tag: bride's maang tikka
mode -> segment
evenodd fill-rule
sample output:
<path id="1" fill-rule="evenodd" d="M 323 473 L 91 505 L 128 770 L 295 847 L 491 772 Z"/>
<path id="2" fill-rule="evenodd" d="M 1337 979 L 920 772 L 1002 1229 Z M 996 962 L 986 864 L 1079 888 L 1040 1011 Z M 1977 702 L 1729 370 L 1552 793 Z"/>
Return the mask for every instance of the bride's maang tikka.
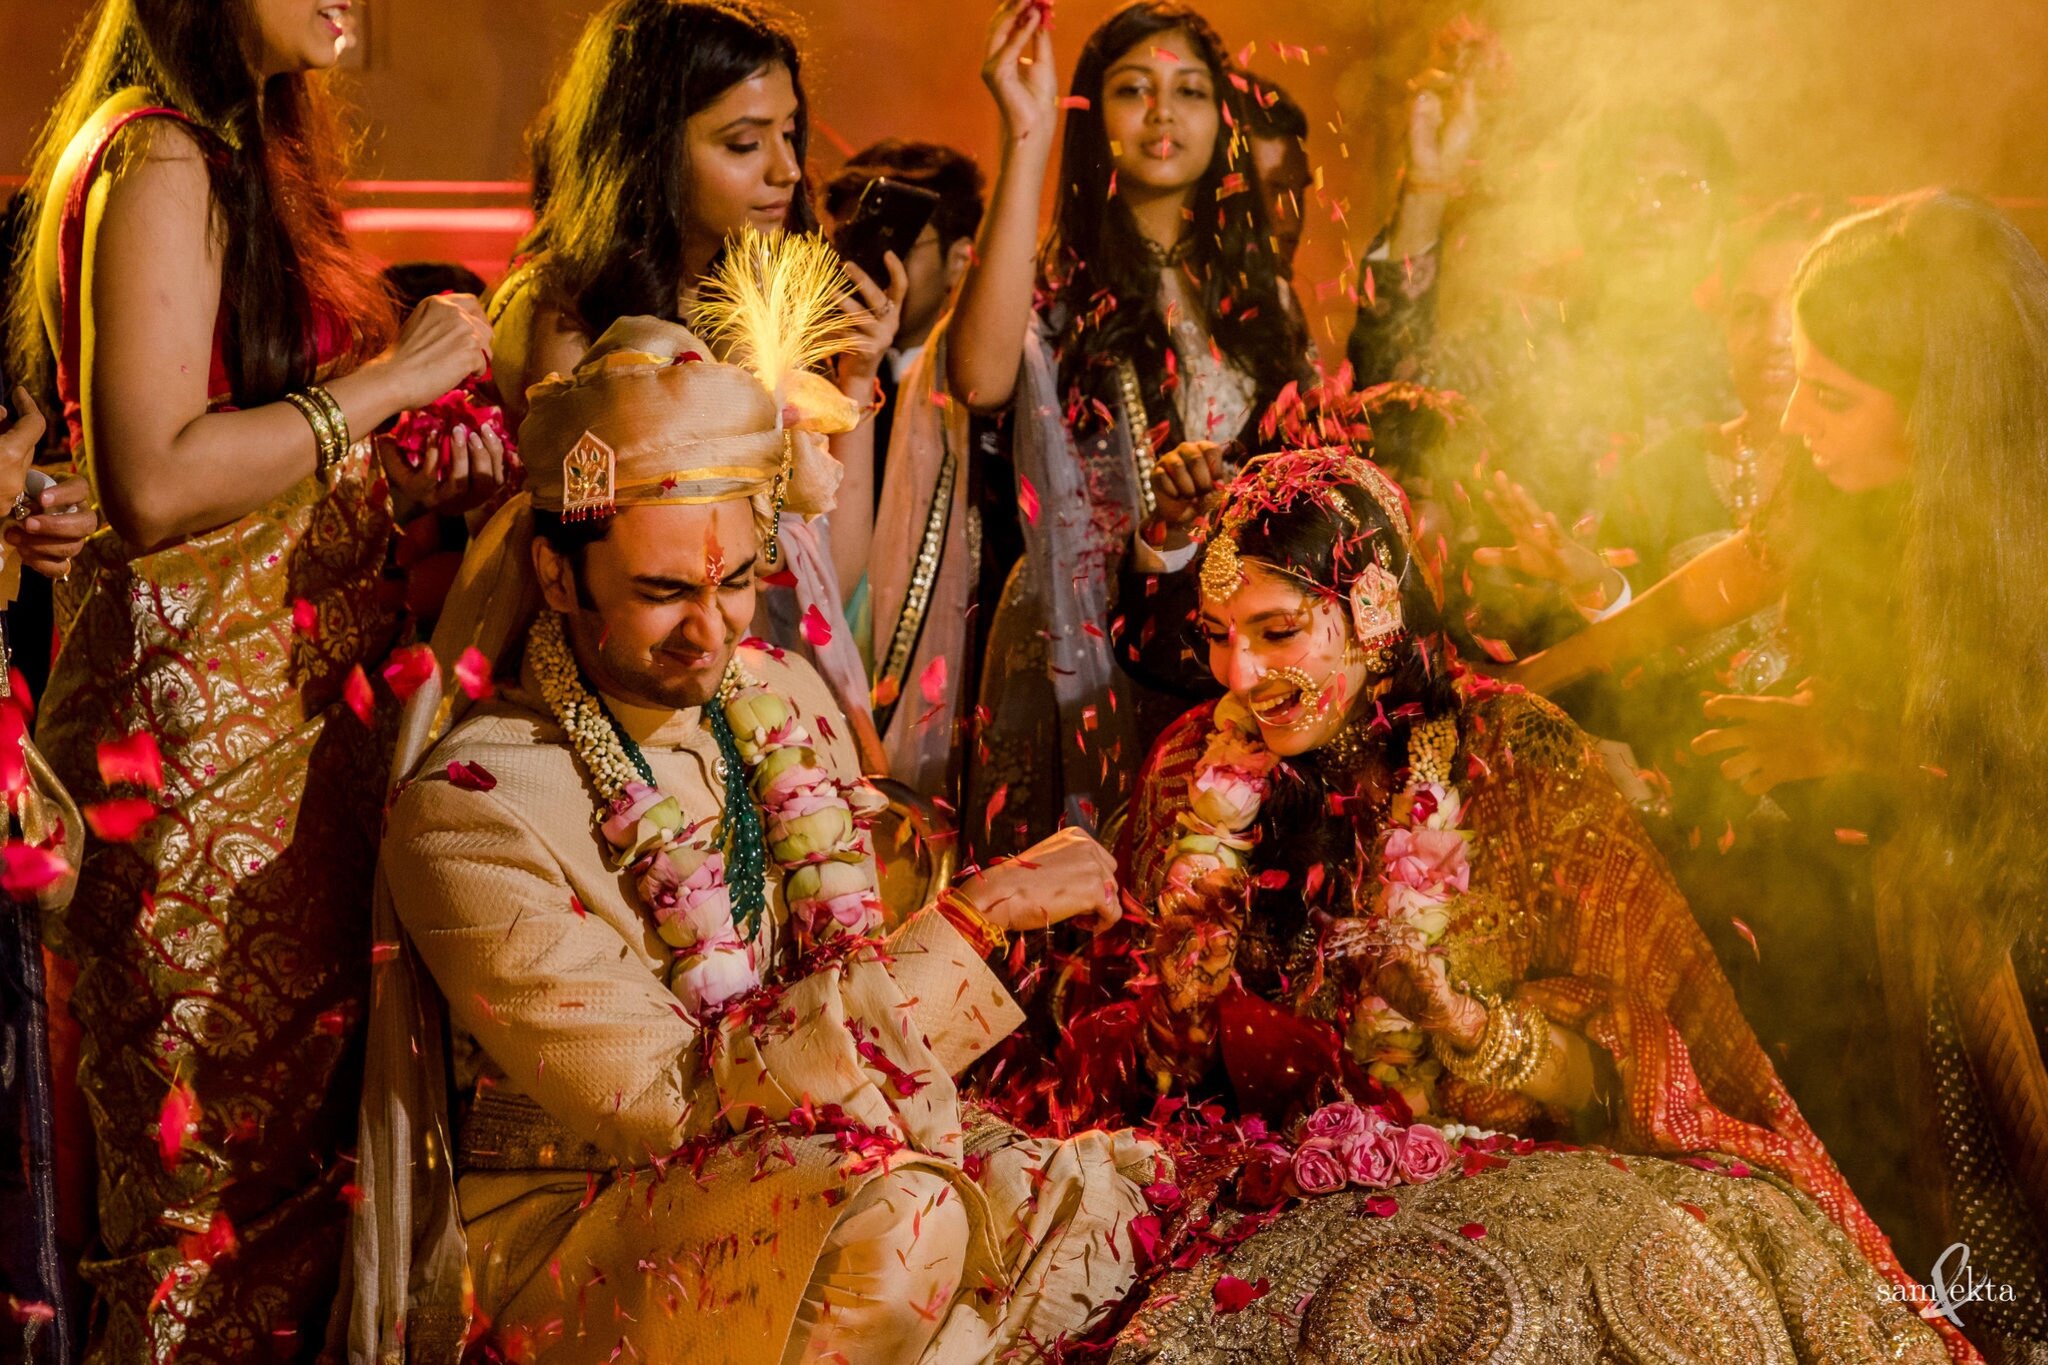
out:
<path id="1" fill-rule="evenodd" d="M 1239 540 L 1243 527 L 1254 515 L 1277 510 L 1312 497 L 1357 530 L 1360 518 L 1337 489 L 1343 482 L 1360 486 L 1372 498 L 1399 542 L 1404 560 L 1412 554 L 1412 530 L 1400 491 L 1376 465 L 1346 449 L 1333 448 L 1266 455 L 1250 462 L 1228 488 L 1204 551 L 1199 583 L 1204 596 L 1221 603 L 1230 600 L 1244 583 L 1245 570 Z M 1389 648 L 1404 630 L 1400 599 L 1400 576 L 1394 571 L 1393 554 L 1384 536 L 1372 536 L 1371 558 L 1354 578 L 1349 595 L 1355 633 L 1370 665 L 1380 672 L 1388 666 Z"/>

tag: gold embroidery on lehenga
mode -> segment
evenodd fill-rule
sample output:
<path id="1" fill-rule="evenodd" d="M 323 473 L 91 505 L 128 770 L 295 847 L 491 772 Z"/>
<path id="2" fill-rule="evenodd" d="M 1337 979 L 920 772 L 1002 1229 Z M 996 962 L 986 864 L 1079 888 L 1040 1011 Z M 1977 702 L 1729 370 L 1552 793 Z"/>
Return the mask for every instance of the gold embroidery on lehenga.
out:
<path id="1" fill-rule="evenodd" d="M 1758 1310 L 1771 1299 L 1715 1237 L 1687 1212 L 1666 1206 L 1644 1210 L 1612 1237 L 1592 1265 L 1592 1280 L 1613 1332 L 1636 1365 L 1694 1365 L 1705 1360 L 1724 1365 L 1792 1365 L 1793 1357 L 1782 1326 Z"/>
<path id="2" fill-rule="evenodd" d="M 1338 1269 L 1315 1294 L 1304 1315 L 1299 1360 L 1314 1365 L 1370 1360 L 1396 1365 L 1449 1365 L 1453 1362 L 1493 1365 L 1520 1365 L 1530 1359 L 1527 1326 L 1529 1292 L 1514 1264 L 1448 1225 L 1417 1218 L 1401 1233 L 1383 1224 L 1364 1223 L 1337 1252 Z"/>

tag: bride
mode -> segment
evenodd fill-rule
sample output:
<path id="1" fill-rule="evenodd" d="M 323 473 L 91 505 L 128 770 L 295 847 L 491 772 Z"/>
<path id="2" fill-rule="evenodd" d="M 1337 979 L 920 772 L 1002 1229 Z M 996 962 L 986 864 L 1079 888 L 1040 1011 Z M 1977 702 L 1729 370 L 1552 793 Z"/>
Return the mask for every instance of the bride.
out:
<path id="1" fill-rule="evenodd" d="M 1070 1018 L 1058 1104 L 1067 1115 L 1142 1107 L 1162 1094 L 1187 1143 L 1179 1182 L 1160 1202 L 1153 1278 L 1118 1340 L 1117 1360 L 1761 1361 L 1978 1359 L 1960 1336 L 1923 1325 L 1907 1277 L 1774 1074 L 1668 873 L 1582 734 L 1548 702 L 1453 669 L 1401 494 L 1375 466 L 1345 451 L 1269 455 L 1247 467 L 1214 513 L 1200 575 L 1200 629 L 1224 699 L 1191 712 L 1165 734 L 1145 768 L 1123 859 L 1134 898 L 1152 914 L 1135 975 L 1112 1002 Z"/>

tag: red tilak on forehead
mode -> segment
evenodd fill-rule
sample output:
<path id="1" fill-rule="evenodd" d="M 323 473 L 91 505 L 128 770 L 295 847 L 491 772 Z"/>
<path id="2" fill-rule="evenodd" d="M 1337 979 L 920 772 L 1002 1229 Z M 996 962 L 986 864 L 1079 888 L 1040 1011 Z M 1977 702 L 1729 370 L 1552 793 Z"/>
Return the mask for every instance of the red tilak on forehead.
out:
<path id="1" fill-rule="evenodd" d="M 705 581 L 707 585 L 714 586 L 723 581 L 725 570 L 725 560 L 724 551 L 717 535 L 714 521 L 707 529 L 705 548 Z"/>

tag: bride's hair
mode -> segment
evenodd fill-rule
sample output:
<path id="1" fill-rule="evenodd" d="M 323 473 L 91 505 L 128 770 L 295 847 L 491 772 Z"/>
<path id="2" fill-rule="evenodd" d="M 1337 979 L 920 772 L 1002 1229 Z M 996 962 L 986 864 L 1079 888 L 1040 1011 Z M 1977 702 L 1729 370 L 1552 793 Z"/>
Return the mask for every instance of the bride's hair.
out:
<path id="1" fill-rule="evenodd" d="M 1236 537 L 1240 556 L 1282 568 L 1320 593 L 1331 593 L 1348 618 L 1350 587 L 1380 545 L 1387 549 L 1389 570 L 1399 578 L 1405 634 L 1395 645 L 1388 690 L 1379 700 L 1389 728 L 1378 732 L 1393 768 L 1402 765 L 1412 721 L 1444 715 L 1458 705 L 1441 609 L 1433 583 L 1373 494 L 1355 480 L 1322 478 L 1287 489 L 1243 522 Z M 1353 879 L 1338 874 L 1357 865 L 1374 832 L 1359 825 L 1355 814 L 1378 803 L 1351 801 L 1358 779 L 1312 753 L 1285 764 L 1260 812 L 1260 838 L 1251 859 L 1253 870 L 1288 872 L 1287 889 L 1269 900 L 1281 915 L 1295 915 L 1308 882 L 1321 883 L 1323 900 L 1346 890 Z M 1369 715 L 1372 701 L 1360 698 Z M 1283 933 L 1299 926 L 1280 924 Z"/>

